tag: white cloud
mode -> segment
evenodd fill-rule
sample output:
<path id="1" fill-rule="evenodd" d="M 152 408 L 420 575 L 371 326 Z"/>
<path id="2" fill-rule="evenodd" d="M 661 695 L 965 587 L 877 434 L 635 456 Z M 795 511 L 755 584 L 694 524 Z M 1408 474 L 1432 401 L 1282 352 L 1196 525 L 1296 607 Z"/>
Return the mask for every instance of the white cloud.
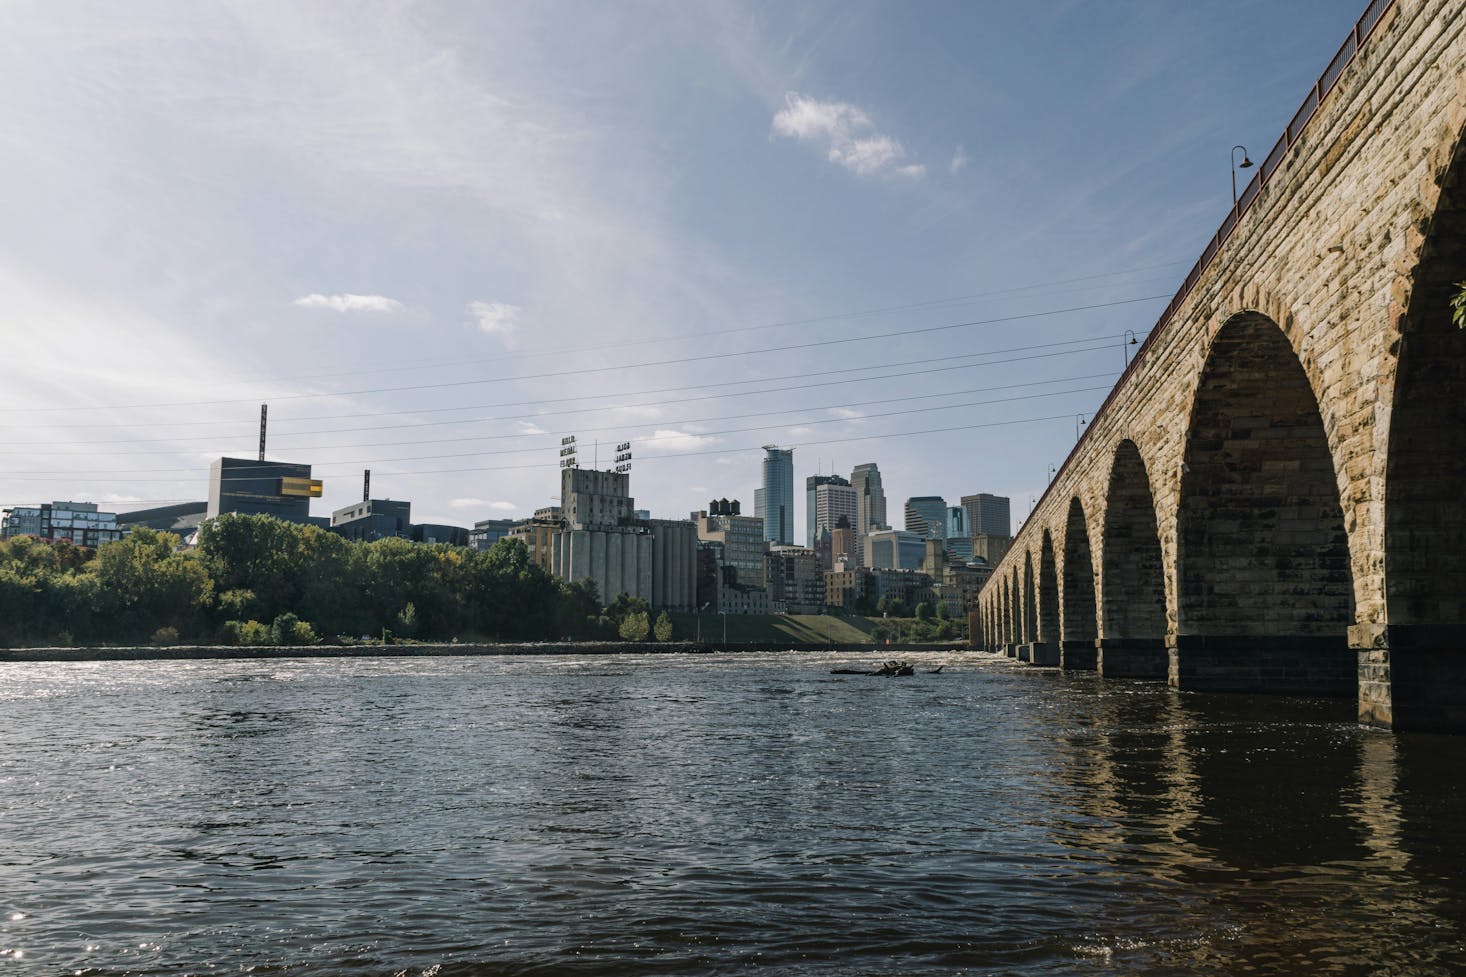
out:
<path id="1" fill-rule="evenodd" d="M 449 504 L 454 509 L 486 509 L 505 512 L 514 511 L 517 507 L 514 503 L 506 501 L 493 501 L 470 497 L 452 499 Z"/>
<path id="2" fill-rule="evenodd" d="M 880 131 L 864 111 L 850 103 L 822 101 L 789 91 L 785 96 L 785 106 L 772 117 L 773 132 L 800 141 L 824 146 L 829 161 L 863 177 L 896 176 L 921 180 L 927 167 L 912 160 L 900 142 Z"/>
<path id="3" fill-rule="evenodd" d="M 400 311 L 403 306 L 399 301 L 382 295 L 336 294 L 330 295 L 313 293 L 295 299 L 293 304 L 302 308 L 325 309 L 343 313 L 352 312 L 368 312 L 383 313 Z"/>
<path id="4" fill-rule="evenodd" d="M 835 417 L 847 420 L 853 420 L 866 416 L 863 412 L 849 408 L 839 407 L 829 408 L 829 413 Z"/>
<path id="5" fill-rule="evenodd" d="M 658 449 L 673 452 L 685 452 L 704 448 L 718 442 L 717 438 L 702 436 L 687 432 L 670 429 L 659 429 L 649 438 L 645 439 L 640 443 L 650 443 Z"/>
<path id="6" fill-rule="evenodd" d="M 485 334 L 499 336 L 506 349 L 514 349 L 516 345 L 515 332 L 521 310 L 520 306 L 496 302 L 473 301 L 468 304 L 467 311 L 475 318 L 477 327 Z"/>
<path id="7" fill-rule="evenodd" d="M 963 146 L 958 145 L 948 165 L 949 173 L 954 175 L 966 167 L 969 162 L 969 158 Z"/>
<path id="8" fill-rule="evenodd" d="M 665 413 L 660 407 L 653 405 L 629 405 L 612 409 L 627 418 L 641 418 L 651 420 L 659 419 Z"/>
<path id="9" fill-rule="evenodd" d="M 518 424 L 522 434 L 529 435 L 541 435 L 547 433 L 545 429 L 532 422 L 526 421 L 519 421 Z"/>

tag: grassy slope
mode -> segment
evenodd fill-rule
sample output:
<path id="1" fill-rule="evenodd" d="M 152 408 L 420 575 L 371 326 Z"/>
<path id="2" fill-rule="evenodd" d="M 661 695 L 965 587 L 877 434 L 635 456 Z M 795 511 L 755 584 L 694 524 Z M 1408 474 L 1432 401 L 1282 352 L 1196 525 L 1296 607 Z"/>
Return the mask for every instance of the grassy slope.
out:
<path id="1" fill-rule="evenodd" d="M 728 643 L 772 642 L 787 641 L 806 643 L 847 643 L 870 642 L 869 631 L 873 623 L 862 617 L 839 617 L 824 615 L 726 615 Z M 702 637 L 704 641 L 720 643 L 723 639 L 723 616 L 704 612 L 702 616 Z M 693 614 L 672 614 L 675 638 L 682 640 L 693 639 L 697 633 L 697 616 Z"/>

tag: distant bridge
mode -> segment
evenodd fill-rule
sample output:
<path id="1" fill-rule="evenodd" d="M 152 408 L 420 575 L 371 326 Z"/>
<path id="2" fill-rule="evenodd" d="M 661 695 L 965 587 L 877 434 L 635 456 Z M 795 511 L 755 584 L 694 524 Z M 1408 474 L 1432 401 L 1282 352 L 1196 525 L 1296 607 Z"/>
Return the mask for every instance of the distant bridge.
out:
<path id="1" fill-rule="evenodd" d="M 1036 663 L 1097 670 L 1105 677 L 1164 679 L 1181 689 L 1357 697 L 1360 721 L 1388 727 L 1466 730 L 1466 331 L 1455 326 L 1449 302 L 1466 273 L 1466 0 L 1375 0 L 1365 12 L 1028 518 L 978 599 L 976 643 Z"/>

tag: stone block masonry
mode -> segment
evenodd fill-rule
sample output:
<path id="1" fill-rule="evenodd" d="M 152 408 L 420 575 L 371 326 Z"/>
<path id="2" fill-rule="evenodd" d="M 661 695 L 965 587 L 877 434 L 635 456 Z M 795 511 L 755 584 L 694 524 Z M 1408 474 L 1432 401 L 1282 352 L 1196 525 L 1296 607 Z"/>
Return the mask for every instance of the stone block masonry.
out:
<path id="1" fill-rule="evenodd" d="M 1280 154 L 1263 165 L 1271 174 L 1164 324 L 1146 343 L 1024 526 L 978 599 L 989 645 L 1044 644 L 1060 648 L 1064 666 L 1086 668 L 1091 644 L 1100 674 L 1166 679 L 1181 689 L 1356 696 L 1361 721 L 1394 727 L 1466 731 L 1466 334 L 1449 316 L 1454 285 L 1466 275 L 1466 1 L 1396 0 Z"/>

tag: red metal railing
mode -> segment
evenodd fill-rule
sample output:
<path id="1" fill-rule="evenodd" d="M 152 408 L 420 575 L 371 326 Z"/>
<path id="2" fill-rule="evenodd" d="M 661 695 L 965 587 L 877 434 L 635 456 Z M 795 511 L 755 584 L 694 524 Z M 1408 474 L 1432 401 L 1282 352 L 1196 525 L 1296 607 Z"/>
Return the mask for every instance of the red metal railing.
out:
<path id="1" fill-rule="evenodd" d="M 1201 255 L 1108 395 L 1092 416 L 1083 434 L 1069 453 L 1032 511 L 1038 511 L 1096 426 L 1096 422 L 1123 388 L 1159 336 L 1167 327 L 1230 235 L 1312 119 L 1321 103 L 1374 30 L 1382 16 L 1397 0 L 1371 0 L 1328 66 L 1305 97 L 1303 102 L 1251 181 L 1246 186 Z"/>

